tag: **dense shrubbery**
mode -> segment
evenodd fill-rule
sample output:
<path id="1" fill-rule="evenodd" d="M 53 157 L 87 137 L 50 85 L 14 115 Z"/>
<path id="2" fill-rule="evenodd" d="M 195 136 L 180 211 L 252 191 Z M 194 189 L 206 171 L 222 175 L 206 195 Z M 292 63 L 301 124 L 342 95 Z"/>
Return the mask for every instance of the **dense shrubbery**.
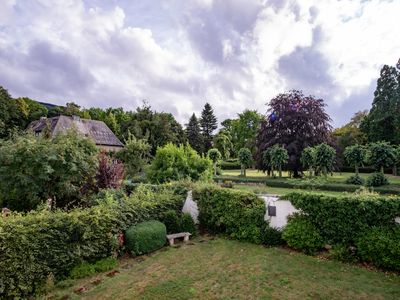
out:
<path id="1" fill-rule="evenodd" d="M 220 188 L 213 185 L 197 186 L 193 191 L 193 199 L 197 202 L 199 210 L 199 219 L 201 226 L 210 231 L 216 233 L 224 233 L 235 239 L 244 240 L 260 244 L 263 240 L 263 234 L 262 230 L 265 225 L 264 217 L 265 213 L 265 205 L 262 199 L 252 193 Z"/>
<path id="2" fill-rule="evenodd" d="M 93 179 L 96 171 L 96 156 L 97 150 L 93 142 L 71 131 L 65 134 L 59 134 L 54 138 L 48 139 L 27 134 L 2 142 L 0 148 L 0 203 L 13 210 L 26 211 L 36 208 L 39 204 L 48 199 L 52 199 L 53 206 L 64 207 L 73 201 L 78 202 L 85 191 L 84 187 Z"/>
<path id="3" fill-rule="evenodd" d="M 367 230 L 374 226 L 394 226 L 394 219 L 400 215 L 400 198 L 387 197 L 381 196 L 366 196 L 356 195 L 334 196 L 306 193 L 292 193 L 285 196 L 285 199 L 290 200 L 294 207 L 301 210 L 320 232 L 322 237 L 329 243 L 353 243 L 355 239 Z"/>
<path id="4" fill-rule="evenodd" d="M 171 210 L 166 212 L 162 220 L 164 224 L 165 224 L 167 229 L 167 233 L 170 234 L 182 232 L 188 232 L 192 234 L 192 235 L 196 235 L 197 231 L 195 224 L 190 214 L 184 213 L 178 213 L 173 210 Z"/>
<path id="5" fill-rule="evenodd" d="M 151 220 L 137 224 L 132 226 L 127 230 L 125 235 L 126 241 L 126 247 L 131 253 L 136 255 L 140 255 L 152 252 L 160 248 L 165 245 L 166 239 L 166 228 L 164 224 L 160 222 L 155 220 Z"/>
<path id="6" fill-rule="evenodd" d="M 239 170 L 241 169 L 241 165 L 238 159 L 229 159 L 231 160 L 222 161 L 220 164 L 220 168 L 223 170 Z"/>
<path id="7" fill-rule="evenodd" d="M 379 172 L 375 172 L 368 176 L 367 180 L 366 185 L 369 186 L 377 187 L 389 184 L 389 182 L 387 178 L 383 173 Z"/>
<path id="8" fill-rule="evenodd" d="M 346 184 L 361 185 L 363 185 L 365 182 L 366 181 L 357 174 L 353 175 L 352 175 L 346 179 Z"/>
<path id="9" fill-rule="evenodd" d="M 264 227 L 263 232 L 263 241 L 262 243 L 267 246 L 277 246 L 285 244 L 285 242 L 282 237 L 282 230 L 278 228 L 270 227 L 267 223 Z"/>
<path id="10" fill-rule="evenodd" d="M 305 193 L 293 193 L 284 197 L 298 209 L 302 210 L 301 222 L 306 222 L 313 230 L 293 225 L 293 218 L 288 224 L 284 231 L 283 236 L 289 246 L 302 249 L 307 248 L 307 244 L 301 247 L 290 240 L 300 243 L 304 243 L 306 232 L 318 232 L 322 239 L 334 246 L 331 252 L 332 258 L 348 261 L 360 260 L 370 262 L 379 267 L 400 271 L 400 226 L 395 223 L 395 218 L 400 216 L 400 197 L 385 197 L 372 193 L 360 193 L 356 195 L 340 196 L 329 196 Z M 292 235 L 287 237 L 289 231 Z"/>
<path id="11" fill-rule="evenodd" d="M 323 247 L 323 239 L 320 234 L 318 230 L 312 222 L 306 217 L 302 215 L 293 215 L 290 219 L 283 231 L 282 237 L 287 243 L 291 247 L 295 249 L 300 250 L 307 254 L 314 254 Z"/>
<path id="12" fill-rule="evenodd" d="M 81 264 L 74 267 L 71 271 L 69 277 L 73 279 L 77 279 L 87 277 L 99 272 L 104 272 L 112 269 L 116 267 L 118 262 L 117 263 L 117 259 L 113 258 L 106 258 L 95 262 L 96 263 L 91 263 L 85 262 Z"/>
<path id="13" fill-rule="evenodd" d="M 358 254 L 363 261 L 371 262 L 378 267 L 381 267 L 386 269 L 400 271 L 400 225 L 389 227 L 376 227 L 369 230 L 358 238 L 356 242 L 357 250 Z"/>
<path id="14" fill-rule="evenodd" d="M 169 210 L 181 211 L 183 205 L 184 197 L 165 187 L 158 187 L 157 193 L 149 188 L 139 186 L 131 196 L 118 192 L 108 191 L 101 194 L 97 200 L 99 204 L 91 208 L 73 210 L 69 212 L 61 211 L 47 212 L 49 211 L 32 212 L 25 215 L 13 214 L 7 217 L 0 218 L 0 279 L 4 285 L 7 297 L 25 297 L 39 291 L 49 275 L 53 274 L 56 280 L 66 277 L 73 267 L 84 262 L 90 263 L 115 255 L 118 248 L 117 234 L 125 230 L 130 226 L 146 220 L 161 219 L 165 212 Z"/>
<path id="15" fill-rule="evenodd" d="M 210 159 L 200 156 L 188 145 L 183 145 L 177 146 L 173 144 L 168 144 L 161 148 L 158 148 L 154 159 L 148 172 L 148 176 L 151 182 L 156 183 L 161 183 L 189 178 L 193 180 L 206 179 L 211 179 L 212 175 L 212 163 Z"/>

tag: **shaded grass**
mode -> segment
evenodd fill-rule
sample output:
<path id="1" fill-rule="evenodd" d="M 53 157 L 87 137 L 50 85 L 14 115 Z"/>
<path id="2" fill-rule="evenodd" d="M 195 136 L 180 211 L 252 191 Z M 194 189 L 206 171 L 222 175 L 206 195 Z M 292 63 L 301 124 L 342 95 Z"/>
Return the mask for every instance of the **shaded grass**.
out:
<path id="1" fill-rule="evenodd" d="M 165 248 L 142 260 L 128 259 L 120 261 L 119 272 L 114 277 L 100 276 L 79 280 L 72 287 L 56 290 L 44 298 L 63 299 L 400 299 L 400 277 L 333 261 L 326 261 L 278 248 L 267 248 L 257 245 L 221 239 L 201 241 L 199 237 L 192 245 L 187 244 L 178 248 Z M 76 291 L 83 286 L 87 290 L 78 295 Z"/>

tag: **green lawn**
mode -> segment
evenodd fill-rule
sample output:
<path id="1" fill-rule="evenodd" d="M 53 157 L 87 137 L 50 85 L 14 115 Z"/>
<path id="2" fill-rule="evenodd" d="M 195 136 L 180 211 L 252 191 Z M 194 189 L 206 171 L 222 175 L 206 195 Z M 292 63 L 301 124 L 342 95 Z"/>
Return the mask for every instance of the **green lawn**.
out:
<path id="1" fill-rule="evenodd" d="M 326 180 L 329 182 L 336 183 L 344 183 L 347 178 L 354 174 L 355 173 L 344 172 L 342 173 L 334 172 L 332 177 L 329 175 Z M 267 177 L 265 176 L 267 175 L 260 171 L 252 169 L 248 169 L 246 172 L 247 177 L 256 177 L 258 178 L 263 177 Z M 223 170 L 222 173 L 223 176 L 239 176 L 240 174 L 240 170 Z M 400 184 L 400 176 L 394 176 L 389 174 L 385 174 L 388 178 L 390 183 L 395 184 Z M 360 176 L 365 179 L 371 174 L 364 173 L 360 173 Z M 288 172 L 283 172 L 283 177 L 288 177 Z"/>
<path id="2" fill-rule="evenodd" d="M 293 192 L 304 192 L 304 189 L 283 188 L 277 187 L 269 187 L 262 184 L 234 184 L 234 189 L 249 191 L 259 194 L 265 194 L 284 195 Z M 319 194 L 332 195 L 342 195 L 347 192 L 326 191 L 322 190 L 316 190 L 312 192 L 314 192 Z"/>
<path id="3" fill-rule="evenodd" d="M 121 260 L 115 276 L 106 273 L 77 281 L 69 288 L 55 290 L 43 298 L 48 299 L 400 299 L 400 276 L 366 269 L 333 261 L 328 261 L 278 248 L 267 248 L 257 245 L 222 239 L 213 240 L 198 238 L 193 242 L 177 248 L 166 247 L 149 256 Z"/>

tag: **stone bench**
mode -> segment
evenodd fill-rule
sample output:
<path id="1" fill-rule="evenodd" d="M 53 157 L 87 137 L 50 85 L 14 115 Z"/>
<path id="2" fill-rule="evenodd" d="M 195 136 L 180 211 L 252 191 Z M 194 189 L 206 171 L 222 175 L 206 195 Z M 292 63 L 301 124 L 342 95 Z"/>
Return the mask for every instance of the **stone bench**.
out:
<path id="1" fill-rule="evenodd" d="M 184 232 L 180 233 L 172 234 L 167 235 L 167 238 L 169 242 L 170 246 L 174 245 L 174 240 L 177 238 L 182 238 L 183 236 L 185 242 L 189 241 L 189 237 L 192 235 L 188 232 Z"/>

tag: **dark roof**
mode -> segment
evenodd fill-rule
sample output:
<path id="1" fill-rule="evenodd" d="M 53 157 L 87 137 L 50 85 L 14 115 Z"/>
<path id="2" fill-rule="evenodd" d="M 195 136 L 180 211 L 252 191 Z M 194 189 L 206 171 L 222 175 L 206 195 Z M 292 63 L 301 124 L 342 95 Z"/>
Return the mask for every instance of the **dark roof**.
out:
<path id="1" fill-rule="evenodd" d="M 80 133 L 90 138 L 94 141 L 96 145 L 113 146 L 123 147 L 122 143 L 109 128 L 104 122 L 95 120 L 84 119 L 74 116 L 59 116 L 51 118 L 42 118 L 36 121 L 33 121 L 27 128 L 37 133 L 42 132 L 49 122 L 51 130 L 52 136 L 54 136 L 69 129 L 76 129 Z"/>

